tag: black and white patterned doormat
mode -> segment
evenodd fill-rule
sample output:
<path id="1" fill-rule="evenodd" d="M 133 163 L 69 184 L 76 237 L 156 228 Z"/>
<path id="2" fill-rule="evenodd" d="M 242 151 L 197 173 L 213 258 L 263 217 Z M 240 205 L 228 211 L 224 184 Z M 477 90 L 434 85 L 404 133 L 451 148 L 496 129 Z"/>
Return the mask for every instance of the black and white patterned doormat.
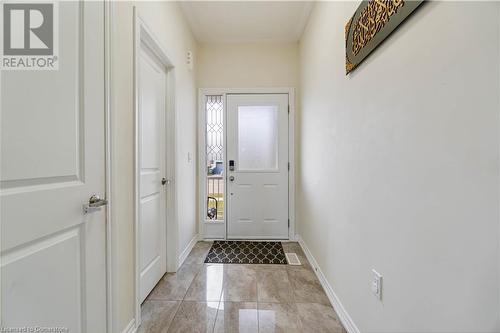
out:
<path id="1" fill-rule="evenodd" d="M 245 241 L 214 241 L 206 258 L 204 263 L 247 264 L 287 264 L 286 257 L 281 242 L 267 242 Z"/>

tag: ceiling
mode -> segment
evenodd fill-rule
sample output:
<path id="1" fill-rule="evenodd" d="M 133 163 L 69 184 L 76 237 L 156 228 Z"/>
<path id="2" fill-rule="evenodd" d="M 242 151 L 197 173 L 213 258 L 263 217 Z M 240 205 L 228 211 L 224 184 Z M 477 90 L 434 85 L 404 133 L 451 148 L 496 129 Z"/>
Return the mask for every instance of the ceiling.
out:
<path id="1" fill-rule="evenodd" d="M 197 41 L 203 43 L 242 43 L 265 42 L 295 42 L 299 40 L 306 24 L 314 2 L 290 1 L 184 1 L 180 3 L 183 12 Z"/>

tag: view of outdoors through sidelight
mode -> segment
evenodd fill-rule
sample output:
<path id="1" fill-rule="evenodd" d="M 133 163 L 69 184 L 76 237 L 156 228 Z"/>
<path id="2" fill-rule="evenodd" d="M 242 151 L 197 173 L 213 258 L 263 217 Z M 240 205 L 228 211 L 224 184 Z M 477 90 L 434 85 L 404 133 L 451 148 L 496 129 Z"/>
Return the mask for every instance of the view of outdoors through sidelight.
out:
<path id="1" fill-rule="evenodd" d="M 206 208 L 206 221 L 224 220 L 224 180 L 225 174 L 224 165 L 224 118 L 223 95 L 213 95 L 211 96 L 206 96 L 206 173 L 207 171 L 206 186 L 207 201 Z"/>

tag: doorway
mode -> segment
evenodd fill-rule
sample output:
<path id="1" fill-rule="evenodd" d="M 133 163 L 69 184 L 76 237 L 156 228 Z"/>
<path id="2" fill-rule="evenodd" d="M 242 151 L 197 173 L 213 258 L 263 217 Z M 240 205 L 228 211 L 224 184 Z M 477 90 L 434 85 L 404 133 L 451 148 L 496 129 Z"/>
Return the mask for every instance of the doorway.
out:
<path id="1" fill-rule="evenodd" d="M 227 96 L 227 189 L 228 194 L 227 215 L 227 239 L 288 239 L 288 233 L 288 94 L 235 94 Z"/>
<path id="2" fill-rule="evenodd" d="M 220 91 L 209 89 L 200 91 L 200 129 L 202 133 L 200 141 L 200 176 L 200 209 L 202 216 L 200 231 L 204 239 L 265 239 L 286 240 L 294 238 L 293 217 L 293 166 L 293 89 L 243 89 Z"/>
<path id="3" fill-rule="evenodd" d="M 175 172 L 175 138 L 174 67 L 159 43 L 145 23 L 135 11 L 134 16 L 135 27 L 134 36 L 136 41 L 134 54 L 135 74 L 134 82 L 135 100 L 135 191 L 134 195 L 135 209 L 135 305 L 137 325 L 140 325 L 141 304 L 166 272 L 175 272 L 178 264 L 177 253 L 177 237 Z"/>
<path id="4" fill-rule="evenodd" d="M 167 157 L 165 153 L 166 123 L 166 94 L 167 72 L 165 67 L 160 60 L 146 44 L 141 43 L 139 59 L 139 85 L 138 89 L 139 99 L 139 131 L 138 135 L 139 139 L 139 212 L 140 296 L 141 303 L 166 272 L 166 188 L 167 184 L 166 171 Z"/>

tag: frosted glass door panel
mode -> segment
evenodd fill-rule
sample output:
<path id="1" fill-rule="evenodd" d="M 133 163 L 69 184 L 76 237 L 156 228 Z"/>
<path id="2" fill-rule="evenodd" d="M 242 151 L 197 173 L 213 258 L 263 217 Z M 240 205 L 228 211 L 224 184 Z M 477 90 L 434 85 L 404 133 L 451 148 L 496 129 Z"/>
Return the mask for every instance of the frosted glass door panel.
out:
<path id="1" fill-rule="evenodd" d="M 226 98 L 226 123 L 227 189 L 226 215 L 227 239 L 289 239 L 288 220 L 289 216 L 288 167 L 288 104 L 289 96 L 285 94 L 228 94 Z M 234 160 L 234 171 L 230 166 Z"/>
<path id="2" fill-rule="evenodd" d="M 237 163 L 236 168 L 241 171 L 246 170 L 278 170 L 278 106 L 238 106 L 238 158 L 239 166 Z"/>

